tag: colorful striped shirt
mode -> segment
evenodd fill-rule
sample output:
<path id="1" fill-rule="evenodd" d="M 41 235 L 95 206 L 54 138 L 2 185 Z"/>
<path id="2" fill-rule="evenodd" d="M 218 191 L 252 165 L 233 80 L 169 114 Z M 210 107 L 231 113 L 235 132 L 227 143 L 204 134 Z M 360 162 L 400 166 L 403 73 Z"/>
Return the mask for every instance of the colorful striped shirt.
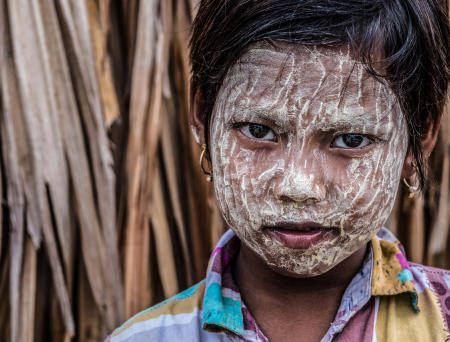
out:
<path id="1" fill-rule="evenodd" d="M 369 250 L 360 270 L 354 277 L 345 291 L 335 318 L 321 342 L 397 341 L 422 342 L 450 341 L 450 272 L 407 262 L 401 244 L 387 229 L 383 228 L 371 241 Z M 232 261 L 239 249 L 240 241 L 230 229 L 221 238 L 212 254 L 205 279 L 181 293 L 136 315 L 114 331 L 107 341 L 112 342 L 177 341 L 254 341 L 262 342 L 268 341 L 242 300 L 239 291 L 232 277 Z"/>

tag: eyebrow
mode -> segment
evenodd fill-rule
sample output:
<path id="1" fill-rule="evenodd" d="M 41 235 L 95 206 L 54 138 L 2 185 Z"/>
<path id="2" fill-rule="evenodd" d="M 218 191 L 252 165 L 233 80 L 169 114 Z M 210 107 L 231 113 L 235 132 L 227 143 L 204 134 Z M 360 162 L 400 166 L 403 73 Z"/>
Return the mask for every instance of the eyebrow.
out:
<path id="1" fill-rule="evenodd" d="M 357 131 L 360 133 L 372 132 L 374 128 L 378 128 L 375 130 L 380 133 L 385 130 L 382 124 L 373 123 L 351 122 L 347 122 L 336 122 L 322 125 L 318 129 L 324 132 L 332 132 L 330 131 L 339 132 L 344 132 Z"/>
<path id="2" fill-rule="evenodd" d="M 377 134 L 386 133 L 390 132 L 389 125 L 389 121 L 384 121 L 388 116 L 388 114 L 377 120 L 374 118 L 367 115 L 358 115 L 345 117 L 340 119 L 322 123 L 318 128 L 323 131 L 348 131 L 357 130 L 362 133 L 367 132 L 371 132 L 375 129 L 377 132 Z"/>
<path id="3" fill-rule="evenodd" d="M 287 115 L 278 114 L 274 115 L 269 114 L 276 111 L 269 111 L 266 109 L 259 108 L 255 106 L 256 107 L 251 107 L 244 105 L 236 105 L 234 113 L 231 117 L 236 119 L 236 112 L 246 113 L 242 115 L 244 119 L 256 119 L 268 122 L 274 125 L 279 127 L 283 127 L 284 125 L 289 124 L 289 120 Z M 284 119 L 280 119 L 283 117 Z"/>
<path id="4" fill-rule="evenodd" d="M 243 115 L 245 118 L 258 119 L 264 121 L 266 121 L 278 126 L 282 126 L 286 124 L 290 124 L 288 114 L 284 115 L 280 113 L 275 115 L 271 115 L 269 110 L 261 108 L 256 107 L 252 107 L 245 105 L 236 105 L 233 117 L 236 118 L 236 112 L 246 113 Z M 367 113 L 365 114 L 352 115 L 351 113 L 347 113 L 344 118 L 342 116 L 337 120 L 331 123 L 331 125 L 338 125 L 344 127 L 352 127 L 364 125 L 374 125 L 381 124 L 387 119 L 390 114 L 388 110 L 386 113 L 379 118 L 375 118 L 371 115 Z M 278 111 L 273 111 L 274 114 Z"/>
<path id="5" fill-rule="evenodd" d="M 336 123 L 349 126 L 361 125 L 372 125 L 381 124 L 387 122 L 384 120 L 388 117 L 389 113 L 379 118 L 374 117 L 368 114 L 358 115 L 353 115 L 353 117 L 350 113 L 349 115 L 344 117 L 340 117 L 338 121 L 337 119 L 335 122 Z"/>

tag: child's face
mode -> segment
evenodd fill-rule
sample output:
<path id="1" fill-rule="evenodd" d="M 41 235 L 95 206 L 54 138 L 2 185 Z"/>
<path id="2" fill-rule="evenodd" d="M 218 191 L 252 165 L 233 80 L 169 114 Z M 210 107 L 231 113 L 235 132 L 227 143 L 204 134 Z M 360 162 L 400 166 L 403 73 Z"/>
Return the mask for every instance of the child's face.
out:
<path id="1" fill-rule="evenodd" d="M 259 44 L 251 48 L 229 72 L 219 92 L 212 115 L 210 148 L 215 190 L 221 212 L 238 237 L 271 267 L 279 272 L 302 277 L 322 274 L 363 247 L 386 221 L 393 205 L 408 145 L 406 123 L 399 111 L 392 91 L 366 74 L 361 66 L 353 61 L 346 48 L 310 48 L 288 44 L 273 46 Z"/>

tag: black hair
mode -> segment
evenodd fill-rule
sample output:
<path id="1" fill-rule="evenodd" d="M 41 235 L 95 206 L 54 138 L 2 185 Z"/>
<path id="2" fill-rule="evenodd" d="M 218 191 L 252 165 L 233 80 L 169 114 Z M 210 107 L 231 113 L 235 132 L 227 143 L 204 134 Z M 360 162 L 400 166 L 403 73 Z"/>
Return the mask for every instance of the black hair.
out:
<path id="1" fill-rule="evenodd" d="M 425 179 L 421 143 L 421 138 L 429 124 L 441 115 L 447 96 L 448 83 L 450 78 L 448 0 L 201 0 L 193 25 L 190 43 L 190 57 L 192 65 L 191 94 L 199 92 L 202 102 L 201 117 L 205 124 L 205 142 L 209 137 L 209 124 L 216 97 L 227 71 L 235 63 L 250 44 L 263 40 L 273 40 L 310 45 L 336 45 L 349 44 L 354 58 L 362 62 L 373 76 L 386 82 L 395 93 L 408 126 L 409 144 L 419 170 L 419 176 L 422 187 Z"/>

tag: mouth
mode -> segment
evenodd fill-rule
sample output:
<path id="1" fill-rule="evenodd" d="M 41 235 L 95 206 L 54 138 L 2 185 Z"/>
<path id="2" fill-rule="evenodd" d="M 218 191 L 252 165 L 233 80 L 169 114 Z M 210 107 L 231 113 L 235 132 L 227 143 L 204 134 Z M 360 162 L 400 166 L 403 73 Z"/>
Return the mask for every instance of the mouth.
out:
<path id="1" fill-rule="evenodd" d="M 286 247 L 294 249 L 308 249 L 319 243 L 328 239 L 339 232 L 336 227 L 324 226 L 314 222 L 279 222 L 272 226 L 264 226 L 263 229 L 269 233 L 273 237 L 281 244 Z"/>

